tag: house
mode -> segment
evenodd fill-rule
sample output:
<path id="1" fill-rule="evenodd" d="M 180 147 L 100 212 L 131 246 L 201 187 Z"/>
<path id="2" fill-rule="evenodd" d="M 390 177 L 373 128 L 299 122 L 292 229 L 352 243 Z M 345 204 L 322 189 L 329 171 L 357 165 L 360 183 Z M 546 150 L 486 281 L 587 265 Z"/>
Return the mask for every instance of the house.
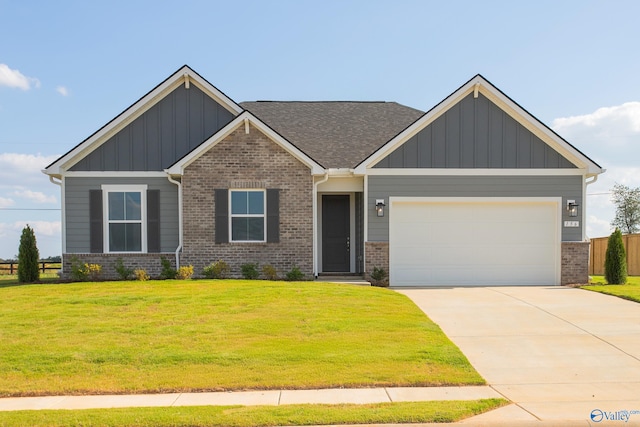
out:
<path id="1" fill-rule="evenodd" d="M 308 277 L 331 273 L 370 274 L 375 266 L 388 272 L 391 286 L 568 284 L 587 282 L 589 242 L 585 234 L 585 189 L 605 170 L 479 75 L 475 76 L 426 113 L 394 102 L 235 102 L 186 65 L 92 135 L 43 170 L 62 190 L 63 271 L 69 273 L 71 259 L 100 263 L 107 274 L 119 257 L 130 267 L 145 268 L 152 276 L 160 272 L 160 257 L 168 258 L 176 265 L 193 265 L 197 273 L 213 261 L 224 260 L 238 276 L 243 263 L 271 264 L 282 274 L 296 266 Z"/>

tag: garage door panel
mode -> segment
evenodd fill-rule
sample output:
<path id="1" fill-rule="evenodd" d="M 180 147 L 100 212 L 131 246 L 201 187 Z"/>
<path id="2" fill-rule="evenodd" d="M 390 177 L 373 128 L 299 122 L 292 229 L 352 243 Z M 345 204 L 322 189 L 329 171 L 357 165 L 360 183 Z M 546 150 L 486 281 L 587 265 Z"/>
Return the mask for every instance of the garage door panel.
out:
<path id="1" fill-rule="evenodd" d="M 395 286 L 517 284 L 554 284 L 558 281 L 559 255 L 558 202 L 438 202 L 418 201 L 414 202 L 393 202 L 390 211 L 390 283 Z"/>

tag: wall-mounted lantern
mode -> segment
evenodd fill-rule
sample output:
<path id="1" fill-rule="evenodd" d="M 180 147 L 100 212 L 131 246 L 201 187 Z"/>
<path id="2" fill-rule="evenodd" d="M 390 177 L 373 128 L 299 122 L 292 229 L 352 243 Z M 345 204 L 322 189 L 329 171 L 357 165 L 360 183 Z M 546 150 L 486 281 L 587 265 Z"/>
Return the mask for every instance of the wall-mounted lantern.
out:
<path id="1" fill-rule="evenodd" d="M 578 208 L 579 204 L 577 204 L 575 200 L 567 200 L 567 209 L 569 217 L 577 217 L 578 215 Z"/>
<path id="2" fill-rule="evenodd" d="M 384 217 L 384 210 L 385 204 L 384 199 L 376 199 L 376 205 L 375 203 L 376 213 L 378 217 Z"/>

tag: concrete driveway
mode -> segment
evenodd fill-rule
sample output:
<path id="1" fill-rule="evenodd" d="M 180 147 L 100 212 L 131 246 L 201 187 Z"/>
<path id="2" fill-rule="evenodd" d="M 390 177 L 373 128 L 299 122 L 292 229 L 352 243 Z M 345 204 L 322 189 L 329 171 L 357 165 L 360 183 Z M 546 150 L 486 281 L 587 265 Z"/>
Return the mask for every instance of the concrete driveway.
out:
<path id="1" fill-rule="evenodd" d="M 584 290 L 562 287 L 474 287 L 468 288 L 401 289 L 396 290 L 410 297 L 446 334 L 462 351 L 477 370 L 493 388 L 516 404 L 470 419 L 476 422 L 543 420 L 547 421 L 572 420 L 594 425 L 610 424 L 606 421 L 614 416 L 613 425 L 640 425 L 640 304 Z M 625 422 L 626 414 L 631 417 Z"/>

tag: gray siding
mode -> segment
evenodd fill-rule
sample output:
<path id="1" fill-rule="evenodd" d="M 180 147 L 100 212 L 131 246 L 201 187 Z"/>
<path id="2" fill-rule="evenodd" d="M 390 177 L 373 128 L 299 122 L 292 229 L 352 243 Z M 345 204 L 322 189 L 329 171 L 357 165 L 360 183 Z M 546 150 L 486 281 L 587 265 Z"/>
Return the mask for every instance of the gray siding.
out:
<path id="1" fill-rule="evenodd" d="M 575 168 L 575 166 L 480 93 L 476 99 L 470 94 L 378 163 L 375 168 Z"/>
<path id="2" fill-rule="evenodd" d="M 376 216 L 374 207 L 376 199 L 384 199 L 389 206 L 389 197 L 562 197 L 564 207 L 568 199 L 575 200 L 580 205 L 579 209 L 583 209 L 582 190 L 582 176 L 369 176 L 368 181 L 368 199 L 367 203 L 368 221 L 368 241 L 388 241 L 389 231 L 388 215 L 381 217 Z M 562 227 L 562 241 L 582 241 L 582 224 L 581 218 L 568 218 L 566 209 L 562 209 L 563 215 L 562 221 L 580 219 L 581 228 L 568 228 Z"/>
<path id="3" fill-rule="evenodd" d="M 74 171 L 160 171 L 171 165 L 231 121 L 234 116 L 193 84 L 186 90 L 182 84 L 155 105 L 71 168 Z"/>
<path id="4" fill-rule="evenodd" d="M 89 230 L 89 190 L 100 190 L 102 184 L 121 185 L 136 185 L 147 184 L 149 189 L 160 190 L 160 230 L 161 252 L 174 252 L 179 244 L 178 207 L 177 186 L 171 183 L 165 178 L 65 178 L 66 228 L 66 253 L 90 253 Z"/>

